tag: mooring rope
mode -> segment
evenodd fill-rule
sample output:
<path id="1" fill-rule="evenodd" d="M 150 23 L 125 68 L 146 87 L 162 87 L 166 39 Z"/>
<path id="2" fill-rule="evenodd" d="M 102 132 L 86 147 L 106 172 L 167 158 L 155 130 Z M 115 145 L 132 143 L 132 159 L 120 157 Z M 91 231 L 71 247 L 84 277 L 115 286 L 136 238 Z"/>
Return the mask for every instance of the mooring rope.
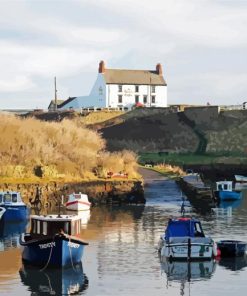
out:
<path id="1" fill-rule="evenodd" d="M 53 241 L 51 245 L 51 248 L 47 263 L 45 265 L 41 270 L 40 268 L 40 271 L 44 271 L 48 266 L 51 258 L 53 247 L 54 244 L 53 244 L 55 240 L 54 236 L 53 239 Z"/>
<path id="2" fill-rule="evenodd" d="M 71 238 L 69 235 L 69 248 L 70 254 L 71 264 L 74 271 L 76 271 L 75 267 L 74 266 L 72 257 L 71 246 Z"/>

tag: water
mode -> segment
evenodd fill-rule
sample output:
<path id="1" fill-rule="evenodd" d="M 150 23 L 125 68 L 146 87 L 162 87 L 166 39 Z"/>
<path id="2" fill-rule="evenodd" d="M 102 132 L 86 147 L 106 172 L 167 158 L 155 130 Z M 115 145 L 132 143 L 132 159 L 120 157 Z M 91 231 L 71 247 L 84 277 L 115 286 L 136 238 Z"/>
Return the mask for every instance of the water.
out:
<path id="1" fill-rule="evenodd" d="M 245 258 L 239 258 L 228 260 L 188 263 L 160 263 L 156 248 L 159 237 L 162 233 L 169 217 L 180 216 L 180 209 L 182 197 L 181 192 L 173 181 L 160 180 L 149 183 L 145 190 L 147 202 L 145 206 L 99 207 L 92 208 L 90 215 L 88 213 L 80 236 L 91 244 L 86 249 L 82 260 L 83 266 L 79 265 L 65 271 L 51 270 L 40 271 L 22 266 L 21 257 L 21 252 L 18 241 L 20 233 L 25 231 L 27 224 L 16 224 L 0 225 L 0 295 L 57 295 L 68 294 L 101 296 L 120 295 L 124 296 L 131 295 L 163 295 L 223 295 L 238 295 L 243 294 L 247 286 L 247 262 Z M 205 233 L 212 236 L 215 240 L 226 239 L 239 239 L 247 241 L 247 195 L 240 203 L 226 204 L 205 213 L 197 210 L 186 203 L 186 212 L 201 220 Z"/>

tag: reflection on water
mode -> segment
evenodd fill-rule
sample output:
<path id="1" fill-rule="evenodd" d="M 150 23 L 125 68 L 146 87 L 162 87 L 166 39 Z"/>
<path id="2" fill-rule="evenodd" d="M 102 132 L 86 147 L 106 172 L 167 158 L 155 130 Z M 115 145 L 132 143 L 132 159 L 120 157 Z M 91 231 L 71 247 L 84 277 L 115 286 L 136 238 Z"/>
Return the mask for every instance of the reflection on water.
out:
<path id="1" fill-rule="evenodd" d="M 224 267 L 232 271 L 242 270 L 243 268 L 247 267 L 247 260 L 246 256 L 242 256 L 244 257 L 225 258 L 221 258 L 219 261 L 219 265 Z"/>
<path id="2" fill-rule="evenodd" d="M 41 272 L 39 269 L 28 267 L 24 264 L 19 271 L 20 277 L 23 284 L 28 287 L 28 290 L 32 292 L 36 295 L 66 295 L 81 294 L 84 290 L 88 288 L 88 278 L 83 272 L 82 264 L 80 263 L 73 267 L 64 269 L 47 269 Z"/>
<path id="3" fill-rule="evenodd" d="M 180 262 L 177 261 L 171 262 L 168 260 L 164 260 L 166 261 L 161 262 L 161 270 L 166 273 L 167 279 L 169 281 L 177 281 L 181 282 L 188 281 L 188 282 L 198 280 L 206 279 L 210 279 L 215 271 L 216 267 L 216 263 L 215 260 L 205 261 L 192 262 L 188 261 Z"/>
<path id="4" fill-rule="evenodd" d="M 21 233 L 25 232 L 25 229 L 27 224 L 27 220 L 15 222 L 8 222 L 0 220 L 0 251 L 5 251 L 10 248 L 15 248 L 20 245 L 19 244 L 19 237 Z"/>
<path id="5" fill-rule="evenodd" d="M 232 295 L 232 287 L 235 287 L 234 294 L 238 295 L 245 292 L 247 269 L 245 258 L 222 259 L 218 262 L 211 261 L 205 262 L 184 262 L 160 263 L 157 251 L 157 244 L 160 236 L 163 232 L 170 217 L 179 217 L 182 200 L 182 193 L 173 180 L 150 182 L 145 189 L 145 196 L 147 201 L 145 205 L 136 205 L 97 207 L 92 207 L 89 213 L 81 212 L 84 222 L 80 237 L 89 243 L 85 250 L 82 260 L 86 277 L 82 270 L 72 276 L 72 270 L 64 273 L 46 270 L 42 272 L 29 269 L 21 264 L 21 251 L 17 240 L 20 233 L 25 231 L 25 225 L 9 225 L 4 227 L 0 223 L 0 239 L 4 245 L 3 250 L 0 254 L 0 295 L 15 295 L 14 291 L 18 291 L 18 295 L 30 295 L 30 291 L 35 295 L 44 292 L 51 295 L 55 293 L 82 293 L 86 295 L 115 296 L 115 295 L 126 296 L 130 295 L 141 296 L 153 295 L 157 296 L 170 295 L 210 295 Z M 191 207 L 186 200 L 186 213 L 201 220 L 205 234 L 212 237 L 216 241 L 224 239 L 233 239 L 247 241 L 247 196 L 244 196 L 240 204 L 221 206 L 206 212 L 196 208 L 195 204 Z M 57 213 L 58 209 L 47 209 L 41 214 Z M 91 285 L 86 285 L 88 277 Z M 17 244 L 12 243 L 14 236 Z M 66 209 L 61 209 L 62 213 L 66 213 Z"/>

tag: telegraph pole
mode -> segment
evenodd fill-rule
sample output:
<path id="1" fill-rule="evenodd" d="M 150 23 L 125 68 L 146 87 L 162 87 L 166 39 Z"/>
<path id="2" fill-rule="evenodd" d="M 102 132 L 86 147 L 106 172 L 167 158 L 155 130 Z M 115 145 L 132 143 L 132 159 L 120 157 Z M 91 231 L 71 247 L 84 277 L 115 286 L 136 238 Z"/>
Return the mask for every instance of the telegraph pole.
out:
<path id="1" fill-rule="evenodd" d="M 55 111 L 57 111 L 57 94 L 56 81 L 56 77 L 54 77 L 54 81 L 55 91 Z"/>

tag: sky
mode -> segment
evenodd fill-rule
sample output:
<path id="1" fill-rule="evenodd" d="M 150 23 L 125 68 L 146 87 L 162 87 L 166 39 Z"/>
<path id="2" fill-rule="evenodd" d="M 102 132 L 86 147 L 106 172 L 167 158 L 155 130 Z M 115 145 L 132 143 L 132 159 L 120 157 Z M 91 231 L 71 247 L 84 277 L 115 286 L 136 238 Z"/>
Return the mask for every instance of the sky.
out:
<path id="1" fill-rule="evenodd" d="M 35 108 L 47 109 L 50 100 L 54 98 L 54 77 L 57 76 L 58 99 L 65 99 L 74 96 L 81 96 L 89 94 L 97 75 L 99 60 L 104 60 L 107 68 L 154 70 L 158 62 L 162 64 L 165 79 L 168 85 L 168 104 L 196 104 L 227 105 L 241 104 L 247 100 L 247 0 L 97 0 L 0 0 L 0 109 Z"/>

